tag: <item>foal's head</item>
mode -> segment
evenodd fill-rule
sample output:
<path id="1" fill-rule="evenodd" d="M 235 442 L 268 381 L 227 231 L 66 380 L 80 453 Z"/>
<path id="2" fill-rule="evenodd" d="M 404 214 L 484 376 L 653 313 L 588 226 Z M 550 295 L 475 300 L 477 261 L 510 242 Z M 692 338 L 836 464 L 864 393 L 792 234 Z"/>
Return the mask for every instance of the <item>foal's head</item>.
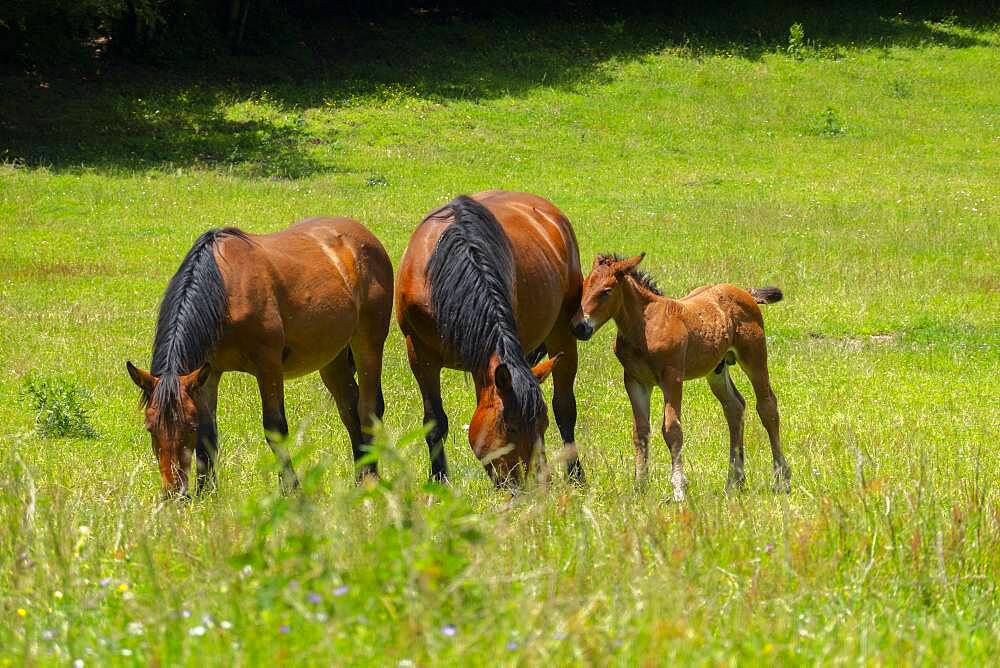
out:
<path id="1" fill-rule="evenodd" d="M 573 334 L 579 339 L 585 341 L 591 338 L 595 332 L 617 312 L 622 300 L 620 285 L 625 279 L 626 275 L 637 267 L 644 257 L 645 253 L 628 259 L 623 259 L 607 255 L 598 255 L 595 259 L 590 274 L 584 279 L 580 307 L 571 320 Z"/>
<path id="2" fill-rule="evenodd" d="M 199 419 L 198 410 L 194 396 L 210 375 L 210 369 L 208 364 L 186 375 L 165 374 L 160 378 L 127 362 L 126 366 L 131 379 L 142 391 L 142 403 L 145 413 L 145 427 L 151 433 L 153 453 L 157 460 L 165 492 L 169 495 L 185 496 L 189 495 L 189 473 L 196 450 Z"/>
<path id="3" fill-rule="evenodd" d="M 471 446 L 493 481 L 499 486 L 519 486 L 533 467 L 544 463 L 544 434 L 548 426 L 547 410 L 538 385 L 550 375 L 553 365 L 558 360 L 558 355 L 540 363 L 531 369 L 513 369 L 505 363 L 496 364 L 491 371 L 492 382 L 486 382 L 480 387 L 477 407 L 469 427 L 469 438 Z"/>

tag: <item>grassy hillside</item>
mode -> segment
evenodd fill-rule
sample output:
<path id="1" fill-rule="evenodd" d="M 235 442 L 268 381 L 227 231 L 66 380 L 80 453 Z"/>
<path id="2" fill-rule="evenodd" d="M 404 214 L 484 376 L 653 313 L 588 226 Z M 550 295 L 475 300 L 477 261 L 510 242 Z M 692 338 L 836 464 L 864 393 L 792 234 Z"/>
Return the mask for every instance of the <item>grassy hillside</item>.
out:
<path id="1" fill-rule="evenodd" d="M 0 210 L 0 664 L 348 664 L 377 665 L 840 662 L 983 663 L 999 643 L 1000 501 L 997 496 L 1000 372 L 1000 29 L 954 21 L 931 23 L 895 18 L 856 39 L 800 39 L 754 46 L 661 38 L 662 26 L 633 19 L 577 25 L 439 24 L 417 39 L 406 21 L 344 46 L 352 59 L 254 65 L 220 63 L 216 73 L 128 71 L 86 81 L 32 75 L 3 78 Z M 670 504 L 669 454 L 654 428 L 650 488 L 641 494 L 631 487 L 631 419 L 608 327 L 581 349 L 578 438 L 590 485 L 576 490 L 562 480 L 511 500 L 491 489 L 461 430 L 473 411 L 472 383 L 456 372 L 444 377 L 453 486 L 428 488 L 419 397 L 395 326 L 388 342 L 382 488 L 354 488 L 347 437 L 317 376 L 294 381 L 286 390 L 294 458 L 307 487 L 301 501 L 278 498 L 274 460 L 264 443 L 253 379 L 231 374 L 222 383 L 220 492 L 184 506 L 157 505 L 159 481 L 123 360 L 148 363 L 157 301 L 192 239 L 208 227 L 233 224 L 264 233 L 311 214 L 351 214 L 371 227 L 397 261 L 421 215 L 455 195 L 493 187 L 531 191 L 549 198 L 574 221 L 586 267 L 597 251 L 647 252 L 646 266 L 672 296 L 708 282 L 782 286 L 787 300 L 766 309 L 772 372 L 793 479 L 791 496 L 770 494 L 767 439 L 751 410 L 747 416 L 747 492 L 726 497 L 727 433 L 721 410 L 703 381 L 686 387 L 683 421 L 691 499 Z M 44 438 L 36 424 L 26 377 L 62 416 L 82 401 L 98 438 Z"/>

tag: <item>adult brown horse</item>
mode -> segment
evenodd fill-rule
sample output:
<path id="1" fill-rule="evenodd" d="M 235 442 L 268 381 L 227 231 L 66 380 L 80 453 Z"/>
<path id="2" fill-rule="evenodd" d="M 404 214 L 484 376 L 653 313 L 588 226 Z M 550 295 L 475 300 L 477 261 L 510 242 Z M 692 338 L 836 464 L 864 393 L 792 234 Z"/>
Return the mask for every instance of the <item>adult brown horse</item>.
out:
<path id="1" fill-rule="evenodd" d="M 218 450 L 216 419 L 217 389 L 222 373 L 241 370 L 257 377 L 267 441 L 281 464 L 280 484 L 286 493 L 299 485 L 283 442 L 288 433 L 284 402 L 284 379 L 319 370 L 349 434 L 356 463 L 365 454 L 374 418 L 381 419 L 384 409 L 381 382 L 382 356 L 392 311 L 392 265 L 380 241 L 359 223 L 348 218 L 309 218 L 273 234 L 251 235 L 234 228 L 209 230 L 198 238 L 168 285 L 160 306 L 149 373 L 127 362 L 127 370 L 142 394 L 146 422 L 166 493 L 188 496 L 191 459 L 197 458 L 197 492 L 216 483 L 215 467 Z M 358 475 L 377 474 L 374 462 L 359 467 Z"/>
<path id="2" fill-rule="evenodd" d="M 680 416 L 683 381 L 707 376 L 711 390 L 721 404 L 730 430 L 730 467 L 727 487 L 744 486 L 743 416 L 746 403 L 729 377 L 728 366 L 738 362 L 750 380 L 757 400 L 756 408 L 771 443 L 775 489 L 788 492 L 791 472 L 780 447 L 777 401 L 770 384 L 763 320 L 759 305 L 780 301 L 783 293 L 777 288 L 753 288 L 746 290 L 727 284 L 701 286 L 677 301 L 663 295 L 649 276 L 637 269 L 645 254 L 626 259 L 612 255 L 598 255 L 585 281 L 579 311 L 573 318 L 575 335 L 586 341 L 609 319 L 614 319 L 618 330 L 614 350 L 624 369 L 625 388 L 632 406 L 634 422 L 633 437 L 636 454 L 636 478 L 644 482 L 647 472 L 651 389 L 658 385 L 664 394 L 663 437 L 669 448 L 672 461 L 672 480 L 675 500 L 683 500 L 686 481 L 683 470 Z"/>
<path id="3" fill-rule="evenodd" d="M 576 405 L 573 388 L 577 367 L 576 343 L 569 322 L 578 305 L 582 280 L 577 242 L 569 220 L 551 203 L 536 195 L 495 190 L 458 198 L 430 213 L 415 230 L 400 265 L 396 291 L 397 318 L 405 338 L 410 365 L 422 395 L 430 458 L 432 479 L 447 480 L 448 471 L 443 444 L 448 430 L 448 420 L 441 402 L 440 373 L 444 367 L 468 371 L 473 375 L 478 405 L 469 427 L 470 445 L 496 484 L 519 483 L 534 462 L 544 462 L 543 436 L 549 420 L 539 384 L 551 371 L 554 379 L 553 411 L 565 446 L 568 475 L 580 481 L 584 474 L 576 455 L 575 437 Z M 532 369 L 524 351 L 538 358 L 547 350 L 551 358 Z"/>

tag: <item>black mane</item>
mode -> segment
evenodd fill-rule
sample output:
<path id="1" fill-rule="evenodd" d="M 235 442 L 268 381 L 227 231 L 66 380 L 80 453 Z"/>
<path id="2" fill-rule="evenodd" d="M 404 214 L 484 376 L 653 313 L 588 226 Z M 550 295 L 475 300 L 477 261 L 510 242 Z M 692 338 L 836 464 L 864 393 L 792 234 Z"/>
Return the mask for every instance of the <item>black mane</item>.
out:
<path id="1" fill-rule="evenodd" d="M 150 373 L 160 379 L 153 393 L 147 400 L 161 408 L 161 419 L 168 422 L 177 417 L 179 406 L 179 376 L 190 373 L 203 365 L 220 338 L 228 304 L 226 292 L 214 254 L 214 246 L 222 237 L 233 236 L 249 242 L 249 237 L 237 228 L 211 229 L 198 237 L 171 280 L 161 301 L 156 328 Z"/>
<path id="2" fill-rule="evenodd" d="M 652 276 L 643 270 L 637 268 L 633 268 L 626 273 L 636 279 L 639 284 L 656 295 L 663 296 L 663 293 Z M 621 256 L 616 253 L 608 253 L 606 254 L 599 254 L 598 259 L 599 263 L 604 264 L 611 264 L 628 258 Z"/>
<path id="3" fill-rule="evenodd" d="M 474 373 L 483 373 L 487 368 L 494 352 L 510 371 L 518 405 L 504 407 L 525 424 L 531 424 L 545 409 L 539 384 L 532 373 L 519 340 L 512 303 L 514 272 L 513 256 L 508 240 L 494 215 L 481 204 L 466 196 L 458 196 L 448 205 L 455 220 L 439 238 L 428 262 L 432 308 L 439 332 L 446 344 L 454 350 L 465 369 Z"/>

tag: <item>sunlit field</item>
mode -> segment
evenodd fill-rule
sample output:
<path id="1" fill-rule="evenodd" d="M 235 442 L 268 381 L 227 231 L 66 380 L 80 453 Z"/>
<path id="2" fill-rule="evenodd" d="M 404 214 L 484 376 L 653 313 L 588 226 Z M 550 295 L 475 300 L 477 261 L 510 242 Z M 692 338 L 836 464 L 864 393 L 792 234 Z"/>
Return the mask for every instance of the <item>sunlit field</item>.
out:
<path id="1" fill-rule="evenodd" d="M 560 27 L 472 24 L 434 28 L 435 49 L 421 48 L 405 23 L 368 38 L 356 53 L 376 59 L 296 75 L 277 66 L 245 78 L 130 70 L 99 81 L 0 79 L 0 329 L 0 665 L 563 665 L 986 663 L 1000 645 L 1000 453 L 1000 28 L 898 20 L 861 40 L 813 40 L 805 36 L 756 47 L 657 39 L 657 26 L 628 21 Z M 286 393 L 293 457 L 305 488 L 296 499 L 278 495 L 276 462 L 265 444 L 256 385 L 250 376 L 225 375 L 220 392 L 219 491 L 185 504 L 160 503 L 160 481 L 124 360 L 148 367 L 157 302 L 188 247 L 205 228 L 231 225 L 263 233 L 315 214 L 351 215 L 371 227 L 396 263 L 422 215 L 456 195 L 496 187 L 534 192 L 552 200 L 574 223 L 586 269 L 597 252 L 648 253 L 643 265 L 671 296 L 708 282 L 781 286 L 786 301 L 764 307 L 771 370 L 792 477 L 791 495 L 773 494 L 766 436 L 751 407 L 746 416 L 748 489 L 727 496 L 728 433 L 722 411 L 703 380 L 685 386 L 683 418 L 689 500 L 670 502 L 669 455 L 657 428 L 663 398 L 655 394 L 650 485 L 639 491 L 632 482 L 631 416 L 608 326 L 580 349 L 578 442 L 589 483 L 574 488 L 558 468 L 550 486 L 511 497 L 492 488 L 464 433 L 475 403 L 471 378 L 444 372 L 452 485 L 429 485 L 419 395 L 394 324 L 383 375 L 388 410 L 378 441 L 383 478 L 379 486 L 355 487 L 348 438 L 317 374 L 289 383 Z M 554 461 L 560 440 L 553 419 L 546 443 Z M 744 375 L 733 373 L 742 394 L 752 396 Z M 46 436 L 64 427 L 80 436 Z"/>

